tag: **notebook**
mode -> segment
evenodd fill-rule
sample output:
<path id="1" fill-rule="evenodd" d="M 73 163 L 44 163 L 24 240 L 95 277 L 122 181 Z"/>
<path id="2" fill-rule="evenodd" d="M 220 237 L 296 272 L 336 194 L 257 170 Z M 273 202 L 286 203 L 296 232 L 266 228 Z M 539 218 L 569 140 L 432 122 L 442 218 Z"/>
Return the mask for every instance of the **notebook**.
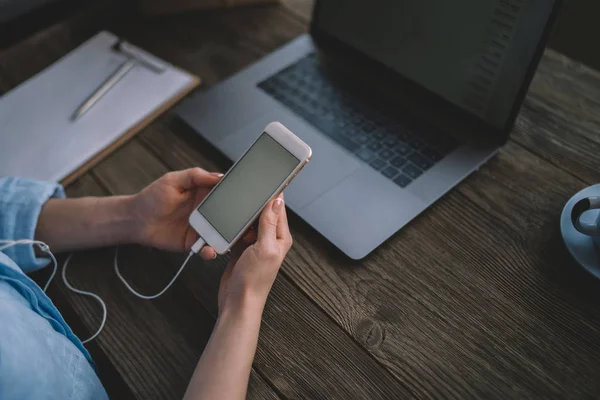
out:
<path id="1" fill-rule="evenodd" d="M 127 45 L 165 67 L 159 74 L 141 65 L 135 66 L 105 95 L 86 113 L 75 121 L 71 121 L 72 114 L 85 99 L 90 96 L 128 57 L 112 49 L 119 38 L 108 32 L 101 32 L 40 73 L 20 85 L 0 98 L 0 176 L 17 176 L 68 184 L 104 158 L 199 84 L 199 79 L 133 46 Z"/>

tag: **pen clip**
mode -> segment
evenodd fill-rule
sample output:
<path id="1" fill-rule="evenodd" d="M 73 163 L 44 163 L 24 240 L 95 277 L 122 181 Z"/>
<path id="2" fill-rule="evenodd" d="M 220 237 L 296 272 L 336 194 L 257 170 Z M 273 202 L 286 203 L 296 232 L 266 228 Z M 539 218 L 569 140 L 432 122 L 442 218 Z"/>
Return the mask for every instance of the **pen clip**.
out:
<path id="1" fill-rule="evenodd" d="M 145 67 L 156 73 L 161 73 L 165 71 L 166 67 L 163 63 L 158 61 L 154 57 L 140 49 L 139 49 L 123 40 L 124 39 L 119 39 L 113 44 L 112 49 L 113 51 L 118 52 L 135 61 L 136 63 Z"/>

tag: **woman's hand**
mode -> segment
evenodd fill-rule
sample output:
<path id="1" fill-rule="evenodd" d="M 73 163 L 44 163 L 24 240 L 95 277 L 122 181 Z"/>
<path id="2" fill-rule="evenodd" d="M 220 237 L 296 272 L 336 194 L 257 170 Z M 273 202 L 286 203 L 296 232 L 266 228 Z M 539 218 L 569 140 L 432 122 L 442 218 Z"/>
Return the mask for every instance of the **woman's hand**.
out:
<path id="1" fill-rule="evenodd" d="M 223 274 L 219 290 L 218 301 L 220 314 L 226 307 L 241 308 L 247 306 L 257 307 L 261 312 L 279 270 L 281 264 L 292 244 L 292 238 L 289 230 L 286 212 L 282 195 L 268 204 L 263 211 L 259 220 L 255 244 L 249 244 L 252 239 L 253 234 L 246 235 L 245 239 L 240 243 L 235 248 L 230 262 Z"/>
<path id="2" fill-rule="evenodd" d="M 233 256 L 222 277 L 218 295 L 219 315 L 210 339 L 206 346 L 183 399 L 245 399 L 247 390 L 249 377 L 256 349 L 264 305 L 283 260 L 292 244 L 292 239 L 289 231 L 283 198 L 280 197 L 267 204 L 259 220 L 256 243 L 249 245 L 253 231 L 235 249 Z"/>
<path id="3" fill-rule="evenodd" d="M 264 306 L 283 259 L 292 245 L 283 198 L 281 196 L 266 205 L 259 220 L 255 244 L 249 244 L 255 231 L 251 231 L 235 248 L 233 256 L 222 277 L 218 295 L 219 315 L 210 339 L 206 346 L 183 399 L 245 399 L 252 362 L 255 354 Z"/>
<path id="4" fill-rule="evenodd" d="M 211 189 L 221 178 L 223 174 L 211 173 L 199 168 L 193 168 L 185 170 L 167 173 L 137 194 L 132 201 L 132 212 L 139 224 L 138 241 L 143 244 L 170 251 L 189 251 L 192 245 L 198 240 L 199 236 L 195 230 L 189 225 L 188 219 L 193 210 L 204 199 Z M 206 245 L 199 253 L 204 259 L 212 259 L 216 257 L 216 252 Z"/>

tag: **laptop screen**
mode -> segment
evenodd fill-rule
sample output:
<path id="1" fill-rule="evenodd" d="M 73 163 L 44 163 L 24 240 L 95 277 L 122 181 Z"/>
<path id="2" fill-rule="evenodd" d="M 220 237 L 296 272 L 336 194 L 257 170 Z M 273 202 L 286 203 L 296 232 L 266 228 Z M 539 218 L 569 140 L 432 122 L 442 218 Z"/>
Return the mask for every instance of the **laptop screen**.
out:
<path id="1" fill-rule="evenodd" d="M 318 28 L 398 73 L 500 130 L 507 123 L 553 8 L 555 0 L 319 0 L 318 5 Z"/>

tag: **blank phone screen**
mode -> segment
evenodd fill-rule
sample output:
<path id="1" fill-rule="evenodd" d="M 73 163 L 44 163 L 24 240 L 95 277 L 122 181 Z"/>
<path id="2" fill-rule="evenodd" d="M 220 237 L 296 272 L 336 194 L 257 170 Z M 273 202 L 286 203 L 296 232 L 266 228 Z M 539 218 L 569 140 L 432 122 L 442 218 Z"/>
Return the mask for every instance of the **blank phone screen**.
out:
<path id="1" fill-rule="evenodd" d="M 199 213 L 230 243 L 235 237 L 263 206 L 298 165 L 300 161 L 270 136 L 264 132 L 247 152 L 198 208 Z"/>

